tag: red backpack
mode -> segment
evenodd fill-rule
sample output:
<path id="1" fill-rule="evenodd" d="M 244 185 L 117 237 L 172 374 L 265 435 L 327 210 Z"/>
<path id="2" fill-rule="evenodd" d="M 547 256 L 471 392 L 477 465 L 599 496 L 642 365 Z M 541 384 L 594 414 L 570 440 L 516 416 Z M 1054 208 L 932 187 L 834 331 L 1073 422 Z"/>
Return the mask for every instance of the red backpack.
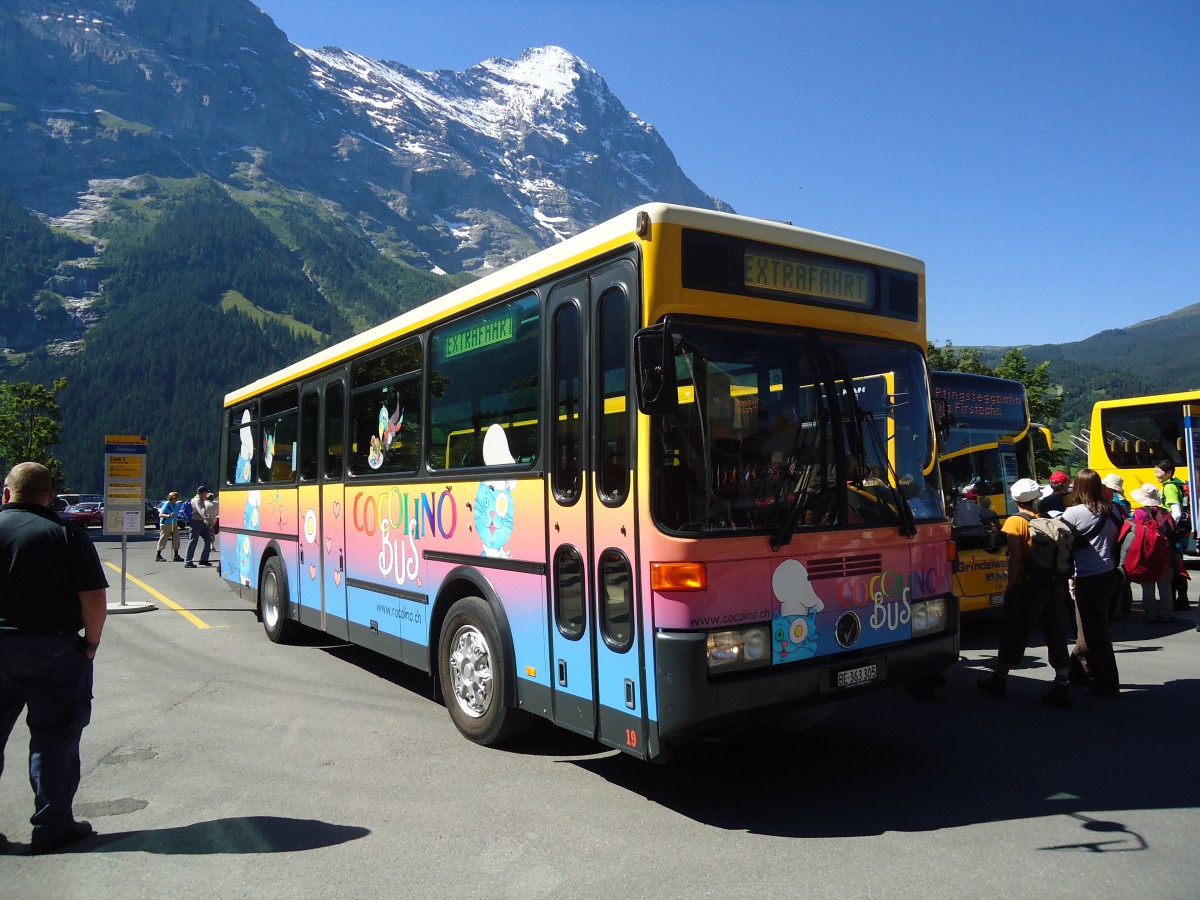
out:
<path id="1" fill-rule="evenodd" d="M 1170 516 L 1153 507 L 1144 507 L 1138 511 L 1143 515 L 1125 521 L 1122 525 L 1118 543 L 1122 542 L 1132 532 L 1122 563 L 1122 567 L 1129 581 L 1138 584 L 1154 584 L 1169 570 L 1172 560 L 1172 547 L 1170 539 L 1164 530 L 1164 521 Z"/>

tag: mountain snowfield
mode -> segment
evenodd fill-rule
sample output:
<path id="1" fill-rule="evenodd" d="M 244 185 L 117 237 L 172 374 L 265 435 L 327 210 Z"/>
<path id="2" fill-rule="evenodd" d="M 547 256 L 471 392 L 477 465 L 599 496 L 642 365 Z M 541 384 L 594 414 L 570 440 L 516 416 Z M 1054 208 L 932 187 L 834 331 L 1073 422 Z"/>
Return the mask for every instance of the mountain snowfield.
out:
<path id="1" fill-rule="evenodd" d="M 655 181 L 657 168 L 675 168 L 674 159 L 651 125 L 625 109 L 595 70 L 563 48 L 551 46 L 526 50 L 518 60 L 492 58 L 464 72 L 422 72 L 395 62 L 382 62 L 338 48 L 302 49 L 311 63 L 313 82 L 348 106 L 359 110 L 391 140 L 386 149 L 416 173 L 458 169 L 465 165 L 495 181 L 543 243 L 562 240 L 605 216 L 599 211 L 608 205 L 578 186 L 591 170 L 602 169 L 620 191 L 625 206 L 669 196 L 672 189 Z M 464 247 L 469 245 L 470 223 L 442 219 Z M 706 196 L 687 200 L 727 209 Z M 358 132 L 346 137 L 370 139 Z"/>

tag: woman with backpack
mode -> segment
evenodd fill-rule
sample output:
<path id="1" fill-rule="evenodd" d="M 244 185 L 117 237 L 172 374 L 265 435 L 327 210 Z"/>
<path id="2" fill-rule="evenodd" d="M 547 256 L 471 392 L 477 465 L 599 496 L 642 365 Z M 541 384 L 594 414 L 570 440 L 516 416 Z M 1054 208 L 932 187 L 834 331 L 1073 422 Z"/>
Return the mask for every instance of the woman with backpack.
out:
<path id="1" fill-rule="evenodd" d="M 1110 610 L 1123 582 L 1123 576 L 1117 566 L 1120 517 L 1113 511 L 1098 473 L 1086 467 L 1074 477 L 1074 505 L 1068 507 L 1061 518 L 1076 531 L 1074 563 L 1075 600 L 1079 629 L 1076 645 L 1072 653 L 1071 668 L 1076 680 L 1085 675 L 1090 681 L 1090 692 L 1097 696 L 1115 698 L 1119 696 L 1119 677 L 1109 629 Z"/>
<path id="2" fill-rule="evenodd" d="M 1142 505 L 1133 514 L 1133 541 L 1137 541 L 1140 536 L 1136 530 L 1142 528 L 1158 530 L 1165 549 L 1160 571 L 1155 578 L 1151 572 L 1146 576 L 1152 580 L 1141 581 L 1143 621 L 1147 623 L 1172 622 L 1174 597 L 1172 584 L 1174 573 L 1173 551 L 1170 545 L 1174 524 L 1170 513 L 1162 507 L 1162 496 L 1157 487 L 1146 483 L 1131 492 L 1131 499 Z"/>
<path id="3" fill-rule="evenodd" d="M 1065 593 L 1067 573 L 1065 548 L 1059 557 L 1063 560 L 1061 572 L 1053 559 L 1049 565 L 1035 561 L 1035 541 L 1037 537 L 1031 522 L 1058 524 L 1057 520 L 1039 517 L 1038 506 L 1043 491 L 1034 479 L 1022 478 L 1011 484 L 1010 493 L 1018 508 L 1018 514 L 1009 516 L 1001 528 L 1007 539 L 1009 573 L 1004 606 L 1001 638 L 992 674 L 977 680 L 978 689 L 997 700 L 1007 697 L 1008 672 L 1022 660 L 1033 628 L 1040 626 L 1044 634 L 1050 665 L 1055 669 L 1055 680 L 1042 695 L 1043 702 L 1062 709 L 1071 708 L 1068 684 L 1069 664 Z"/>

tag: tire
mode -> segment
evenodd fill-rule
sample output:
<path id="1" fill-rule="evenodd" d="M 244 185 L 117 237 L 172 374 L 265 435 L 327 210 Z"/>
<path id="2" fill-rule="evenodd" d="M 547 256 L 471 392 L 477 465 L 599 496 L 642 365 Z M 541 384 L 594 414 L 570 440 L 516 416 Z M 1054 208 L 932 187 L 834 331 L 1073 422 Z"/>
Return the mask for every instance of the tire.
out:
<path id="1" fill-rule="evenodd" d="M 267 636 L 273 643 L 292 643 L 296 638 L 300 628 L 299 623 L 288 618 L 288 589 L 286 575 L 279 557 L 273 555 L 265 565 L 259 587 L 259 615 Z"/>
<path id="2" fill-rule="evenodd" d="M 439 643 L 439 669 L 440 683 L 450 717 L 460 732 L 471 741 L 488 746 L 500 743 L 516 735 L 530 723 L 529 713 L 506 706 L 504 699 L 509 687 L 507 651 L 492 613 L 486 602 L 476 597 L 466 597 L 454 603 L 443 622 Z"/>

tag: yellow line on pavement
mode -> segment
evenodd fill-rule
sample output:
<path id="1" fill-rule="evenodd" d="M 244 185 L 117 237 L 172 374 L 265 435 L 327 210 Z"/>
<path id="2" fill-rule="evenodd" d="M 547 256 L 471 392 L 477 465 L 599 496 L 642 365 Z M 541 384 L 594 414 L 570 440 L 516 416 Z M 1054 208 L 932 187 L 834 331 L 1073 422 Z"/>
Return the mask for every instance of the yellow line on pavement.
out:
<path id="1" fill-rule="evenodd" d="M 207 629 L 211 627 L 188 610 L 172 601 L 168 598 L 144 582 L 126 572 L 125 578 L 149 593 L 153 597 L 181 615 L 199 629 Z M 106 561 L 104 564 L 120 574 L 120 568 L 111 562 Z"/>

